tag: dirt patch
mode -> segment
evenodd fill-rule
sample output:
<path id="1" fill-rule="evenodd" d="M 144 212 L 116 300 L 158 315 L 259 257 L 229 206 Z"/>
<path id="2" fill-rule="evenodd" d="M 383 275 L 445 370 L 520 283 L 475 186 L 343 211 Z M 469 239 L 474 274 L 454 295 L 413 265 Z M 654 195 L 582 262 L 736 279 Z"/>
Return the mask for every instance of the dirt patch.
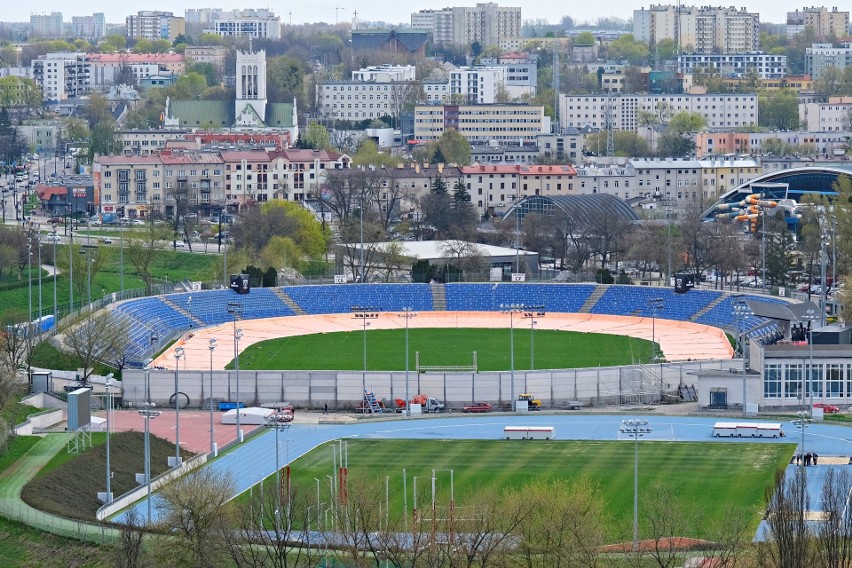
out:
<path id="1" fill-rule="evenodd" d="M 652 539 L 638 541 L 638 547 L 639 551 L 647 552 L 659 549 L 683 551 L 700 550 L 705 550 L 713 547 L 717 545 L 711 541 L 686 537 L 670 537 L 657 540 Z M 633 542 L 626 542 L 603 546 L 598 549 L 604 553 L 625 553 L 633 550 Z"/>

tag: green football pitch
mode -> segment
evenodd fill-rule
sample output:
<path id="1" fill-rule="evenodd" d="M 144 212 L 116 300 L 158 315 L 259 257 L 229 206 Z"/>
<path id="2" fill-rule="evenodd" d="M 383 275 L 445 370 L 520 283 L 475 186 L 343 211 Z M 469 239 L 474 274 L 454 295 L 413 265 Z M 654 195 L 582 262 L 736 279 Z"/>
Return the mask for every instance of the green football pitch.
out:
<path id="1" fill-rule="evenodd" d="M 624 336 L 547 330 L 535 330 L 517 327 L 514 331 L 514 369 L 548 369 L 627 365 L 650 361 L 652 353 L 652 342 Z M 274 339 L 251 345 L 240 354 L 240 368 L 253 370 L 311 370 L 360 370 L 364 368 L 364 332 L 352 331 L 298 336 Z M 420 352 L 420 364 L 446 366 L 471 365 L 474 351 L 478 354 L 478 369 L 482 371 L 510 370 L 512 345 L 509 329 L 455 328 L 419 329 L 409 330 L 409 369 L 415 368 L 415 352 Z M 405 369 L 405 330 L 375 330 L 366 332 L 366 356 L 367 370 L 400 371 Z M 531 357 L 531 345 L 535 348 Z"/>
<path id="2" fill-rule="evenodd" d="M 417 476 L 419 498 L 424 504 L 430 499 L 420 492 L 430 491 L 432 471 L 436 472 L 437 503 L 447 505 L 450 489 L 449 470 L 453 470 L 456 503 L 461 507 L 476 493 L 499 494 L 504 490 L 518 488 L 532 481 L 569 480 L 586 476 L 598 486 L 607 512 L 608 539 L 612 541 L 622 536 L 632 526 L 634 443 L 630 441 L 543 441 L 539 442 L 494 440 L 352 440 L 348 442 L 349 477 L 360 475 L 375 481 L 377 505 L 385 500 L 385 476 L 389 477 L 390 512 L 400 515 L 403 507 L 403 469 L 406 470 L 409 507 L 412 502 L 412 479 Z M 698 513 L 700 534 L 710 534 L 724 522 L 730 510 L 738 510 L 748 516 L 748 530 L 754 532 L 761 518 L 766 490 L 774 484 L 774 474 L 788 464 L 795 446 L 788 444 L 655 442 L 639 442 L 639 477 L 640 499 L 661 491 L 688 515 Z M 293 486 L 311 494 L 316 491 L 316 479 L 320 479 L 321 500 L 327 502 L 329 489 L 326 476 L 333 474 L 331 443 L 322 445 L 293 463 L 291 473 Z"/>

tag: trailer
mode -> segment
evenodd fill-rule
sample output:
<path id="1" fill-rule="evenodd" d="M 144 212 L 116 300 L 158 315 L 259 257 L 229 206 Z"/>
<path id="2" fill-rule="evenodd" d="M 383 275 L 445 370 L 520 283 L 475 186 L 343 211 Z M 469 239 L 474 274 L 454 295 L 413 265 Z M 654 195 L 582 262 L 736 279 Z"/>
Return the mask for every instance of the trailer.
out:
<path id="1" fill-rule="evenodd" d="M 729 422 L 718 422 L 714 425 L 713 434 L 714 437 L 735 437 L 737 434 L 737 423 Z"/>
<path id="2" fill-rule="evenodd" d="M 781 427 L 781 423 L 759 423 L 757 426 L 755 437 L 764 438 L 777 438 L 786 436 Z"/>
<path id="3" fill-rule="evenodd" d="M 549 440 L 554 438 L 555 428 L 551 426 L 504 426 L 504 439 L 535 440 Z"/>
<path id="4" fill-rule="evenodd" d="M 756 437 L 757 431 L 757 423 L 737 423 L 736 429 L 736 433 L 737 437 Z"/>

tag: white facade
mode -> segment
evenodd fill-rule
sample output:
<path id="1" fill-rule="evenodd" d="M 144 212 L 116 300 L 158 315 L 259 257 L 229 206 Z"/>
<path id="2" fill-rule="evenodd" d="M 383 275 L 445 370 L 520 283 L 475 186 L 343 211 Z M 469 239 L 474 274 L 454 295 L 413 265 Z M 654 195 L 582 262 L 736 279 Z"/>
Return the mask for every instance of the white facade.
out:
<path id="1" fill-rule="evenodd" d="M 259 39 L 271 39 L 276 40 L 281 38 L 281 19 L 268 10 L 234 10 L 234 11 L 217 13 L 211 27 L 203 31 L 213 33 L 222 37 L 249 37 Z"/>
<path id="2" fill-rule="evenodd" d="M 106 36 L 106 26 L 105 15 L 102 13 L 95 13 L 90 16 L 72 16 L 72 31 L 75 37 L 91 39 L 99 39 Z"/>
<path id="3" fill-rule="evenodd" d="M 384 116 L 394 116 L 398 113 L 406 91 L 414 87 L 410 83 L 364 83 L 338 82 L 317 85 L 317 110 L 322 117 L 342 120 L 359 121 L 367 119 L 375 119 Z"/>
<path id="4" fill-rule="evenodd" d="M 505 87 L 506 67 L 461 67 L 449 72 L 449 93 L 451 97 L 467 104 L 488 104 L 496 102 L 496 97 L 498 85 Z"/>
<path id="5" fill-rule="evenodd" d="M 843 37 L 848 34 L 849 16 L 849 11 L 839 11 L 837 7 L 830 9 L 821 6 L 819 7 L 808 7 L 791 12 L 787 12 L 787 36 L 792 37 L 803 32 L 808 28 L 812 29 L 817 37 L 826 37 L 830 36 Z"/>
<path id="6" fill-rule="evenodd" d="M 472 7 L 454 7 L 437 10 L 422 10 L 411 15 L 411 26 L 416 29 L 424 29 L 431 32 L 433 40 L 436 44 L 452 43 L 466 45 L 477 42 L 484 47 L 499 46 L 502 39 L 520 36 L 522 26 L 521 7 L 501 7 L 494 3 L 479 3 Z"/>
<path id="7" fill-rule="evenodd" d="M 63 16 L 61 12 L 52 12 L 50 13 L 35 13 L 30 15 L 30 32 L 33 38 L 55 38 L 63 36 Z"/>
<path id="8" fill-rule="evenodd" d="M 704 94 L 700 95 L 688 94 L 666 95 L 615 95 L 611 96 L 589 95 L 569 95 L 559 94 L 560 128 L 590 126 L 596 128 L 605 128 L 607 124 L 607 113 L 611 111 L 614 129 L 635 131 L 639 125 L 638 120 L 639 111 L 655 112 L 660 105 L 667 105 L 671 113 L 686 111 L 698 113 L 704 117 L 706 128 L 733 128 L 757 125 L 758 119 L 757 95 L 752 94 Z"/>
<path id="9" fill-rule="evenodd" d="M 477 105 L 455 105 L 451 106 L 419 105 L 415 107 L 414 124 L 414 135 L 417 140 L 438 140 L 446 129 L 455 129 L 471 143 L 488 143 L 492 141 L 534 142 L 539 134 L 550 132 L 550 120 L 544 115 L 544 106 L 516 104 L 481 104 Z"/>
<path id="10" fill-rule="evenodd" d="M 737 9 L 733 7 L 726 8 L 709 6 L 696 7 L 690 6 L 652 5 L 647 9 L 634 10 L 633 31 L 635 39 L 654 44 L 666 39 L 673 40 L 680 50 L 705 54 L 722 53 L 727 54 L 754 51 L 759 49 L 760 29 L 759 14 L 747 12 L 745 8 Z"/>
<path id="11" fill-rule="evenodd" d="M 786 76 L 787 56 L 783 55 L 768 54 L 761 52 L 711 55 L 703 54 L 684 54 L 678 55 L 678 73 L 692 74 L 698 69 L 717 69 L 722 77 L 731 78 L 741 78 L 751 70 L 756 71 L 760 79 L 779 79 Z"/>
<path id="12" fill-rule="evenodd" d="M 236 87 L 235 110 L 235 126 L 239 127 L 256 126 L 262 125 L 266 119 L 267 94 L 266 83 L 266 56 L 264 50 L 253 52 L 245 52 L 238 50 L 236 54 Z"/>
<path id="13" fill-rule="evenodd" d="M 823 69 L 827 67 L 833 67 L 843 70 L 845 67 L 852 66 L 852 42 L 847 42 L 836 48 L 831 44 L 813 44 L 811 48 L 806 48 L 805 57 L 805 73 L 811 75 L 813 79 L 818 79 L 821 74 Z"/>
<path id="14" fill-rule="evenodd" d="M 126 16 L 126 34 L 129 38 L 154 40 L 165 39 L 172 41 L 179 35 L 185 33 L 185 20 L 181 17 L 175 17 L 172 12 L 158 11 L 139 11 L 136 15 Z"/>
<path id="15" fill-rule="evenodd" d="M 807 123 L 807 130 L 827 132 L 848 131 L 852 130 L 852 97 L 830 97 L 828 102 L 824 103 L 811 102 L 799 104 L 799 115 L 801 120 Z"/>
<path id="16" fill-rule="evenodd" d="M 387 65 L 366 67 L 352 72 L 352 81 L 384 83 L 414 81 L 416 77 L 416 67 L 412 65 L 401 66 Z"/>
<path id="17" fill-rule="evenodd" d="M 85 53 L 56 52 L 46 54 L 44 58 L 32 60 L 32 73 L 34 79 L 42 89 L 44 101 L 60 101 L 77 96 L 85 92 L 88 82 L 85 70 Z"/>

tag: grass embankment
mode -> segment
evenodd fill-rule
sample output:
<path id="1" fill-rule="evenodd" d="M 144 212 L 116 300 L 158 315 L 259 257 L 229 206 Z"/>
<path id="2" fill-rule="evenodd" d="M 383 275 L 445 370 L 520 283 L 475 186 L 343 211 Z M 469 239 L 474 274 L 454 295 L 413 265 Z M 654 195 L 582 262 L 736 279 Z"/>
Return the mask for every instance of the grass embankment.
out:
<path id="1" fill-rule="evenodd" d="M 240 365 L 242 369 L 265 370 L 290 369 L 363 370 L 363 335 L 361 331 L 298 336 L 268 340 L 251 346 L 240 355 Z M 577 368 L 631 364 L 650 361 L 652 353 L 651 342 L 624 336 L 545 330 L 539 330 L 533 337 L 535 369 Z M 482 371 L 510 370 L 510 329 L 439 328 L 434 329 L 413 329 L 409 331 L 409 369 L 415 369 L 415 352 L 420 351 L 422 365 L 471 365 L 474 350 L 478 355 L 478 368 Z M 367 332 L 367 364 L 369 370 L 405 370 L 405 330 L 375 330 Z M 531 369 L 530 351 L 531 339 L 529 330 L 515 329 L 514 334 L 514 369 Z"/>
<path id="2" fill-rule="evenodd" d="M 401 514 L 402 506 L 403 467 L 408 475 L 409 507 L 412 503 L 412 480 L 417 476 L 419 491 L 430 492 L 432 471 L 436 471 L 437 503 L 443 507 L 448 505 L 450 488 L 449 470 L 453 470 L 456 501 L 459 507 L 479 492 L 518 488 L 534 480 L 577 479 L 585 475 L 598 483 L 607 514 L 607 539 L 612 543 L 632 524 L 634 443 L 628 441 L 614 442 L 572 441 L 527 442 L 519 441 L 369 440 L 350 439 L 349 444 L 349 476 L 363 474 L 378 480 L 376 499 L 384 501 L 384 476 L 390 476 L 391 514 Z M 748 529 L 752 534 L 759 523 L 764 506 L 765 490 L 774 483 L 774 474 L 789 463 L 795 445 L 658 442 L 640 442 L 639 447 L 639 477 L 640 499 L 658 483 L 666 489 L 671 499 L 692 511 L 701 511 L 699 533 L 710 534 L 710 529 L 724 522 L 729 508 L 739 509 L 752 519 Z M 292 468 L 292 483 L 306 491 L 315 491 L 315 478 L 322 479 L 332 470 L 331 444 L 325 444 L 296 461 Z M 321 486 L 321 500 L 328 501 L 328 483 Z M 422 492 L 417 499 L 427 504 L 431 496 Z M 270 491 L 275 480 L 269 479 Z"/>
<path id="3" fill-rule="evenodd" d="M 96 433 L 92 435 L 93 446 L 78 455 L 60 451 L 23 490 L 22 499 L 33 507 L 65 517 L 92 521 L 101 504 L 97 499 L 97 493 L 105 491 L 106 477 L 106 450 L 104 433 Z M 135 474 L 144 472 L 144 434 L 140 432 L 122 432 L 111 435 L 110 445 L 112 478 L 110 486 L 115 497 L 136 488 Z M 154 477 L 168 470 L 167 457 L 174 455 L 174 445 L 156 436 L 151 436 L 151 472 Z M 181 453 L 186 460 L 194 454 L 185 451 Z"/>

